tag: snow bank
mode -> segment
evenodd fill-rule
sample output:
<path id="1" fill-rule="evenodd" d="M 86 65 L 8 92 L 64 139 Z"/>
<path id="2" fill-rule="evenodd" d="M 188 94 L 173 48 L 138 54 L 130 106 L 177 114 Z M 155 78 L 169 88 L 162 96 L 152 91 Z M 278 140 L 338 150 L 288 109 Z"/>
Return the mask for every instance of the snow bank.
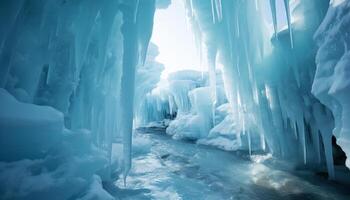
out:
<path id="1" fill-rule="evenodd" d="M 190 112 L 179 112 L 175 120 L 170 122 L 169 126 L 166 130 L 167 134 L 173 135 L 174 138 L 180 139 L 182 138 L 197 139 L 205 137 L 208 135 L 209 131 L 213 125 L 212 112 L 212 104 L 210 94 L 210 87 L 201 87 L 191 90 L 185 97 L 179 96 L 181 98 L 190 99 Z"/>
<path id="2" fill-rule="evenodd" d="M 229 107 L 229 104 L 224 104 L 217 109 L 219 110 L 225 108 L 226 113 L 221 113 L 222 116 L 223 114 L 223 119 L 218 119 L 219 123 L 214 127 L 210 130 L 209 135 L 205 138 L 200 139 L 196 142 L 200 144 L 201 144 L 214 146 L 224 150 L 231 151 L 237 150 L 241 148 L 242 146 L 240 135 L 235 126 L 235 122 L 233 118 L 233 115 L 229 112 L 232 111 Z"/>
<path id="3" fill-rule="evenodd" d="M 19 102 L 10 94 L 5 89 L 0 89 L 0 143 L 1 147 L 0 160 L 0 199 L 62 199 L 77 198 L 84 195 L 83 192 L 90 193 L 86 196 L 93 200 L 92 193 L 107 194 L 102 190 L 101 181 L 98 182 L 93 174 L 102 173 L 105 169 L 108 161 L 106 152 L 97 149 L 92 144 L 91 132 L 84 130 L 71 131 L 64 128 L 63 121 L 63 114 L 51 107 Z M 87 188 L 92 184 L 94 188 Z"/>
<path id="4" fill-rule="evenodd" d="M 31 104 L 19 102 L 5 90 L 0 88 L 0 145 L 2 149 L 0 153 L 0 160 L 5 161 L 14 161 L 26 158 L 30 159 L 39 158 L 46 154 L 50 149 L 52 147 L 56 145 L 60 142 L 63 128 L 63 114 L 60 112 L 48 106 L 39 106 Z"/>
<path id="5" fill-rule="evenodd" d="M 99 170 L 103 168 L 107 161 L 101 154 L 96 151 L 92 151 L 87 154 L 76 155 L 61 153 L 58 155 L 53 155 L 40 159 L 30 160 L 26 159 L 10 163 L 0 162 L 0 199 L 64 199 L 77 198 L 83 195 L 91 189 L 96 190 L 98 187 L 94 189 L 88 187 L 93 183 L 94 179 L 93 175 Z"/>

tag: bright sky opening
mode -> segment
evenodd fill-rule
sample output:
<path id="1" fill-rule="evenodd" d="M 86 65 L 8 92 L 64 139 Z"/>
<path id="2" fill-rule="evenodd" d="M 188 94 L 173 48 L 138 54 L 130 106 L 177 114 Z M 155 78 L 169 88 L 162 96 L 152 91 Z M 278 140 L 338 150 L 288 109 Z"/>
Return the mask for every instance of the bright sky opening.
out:
<path id="1" fill-rule="evenodd" d="M 191 28 L 187 21 L 185 8 L 182 1 L 178 0 L 172 0 L 171 5 L 166 9 L 158 9 L 155 14 L 154 25 L 153 33 L 151 41 L 156 44 L 159 48 L 160 55 L 159 55 L 156 60 L 164 64 L 165 68 L 162 74 L 162 78 L 166 78 L 168 74 L 172 72 L 186 69 L 201 70 L 199 57 L 198 53 Z"/>

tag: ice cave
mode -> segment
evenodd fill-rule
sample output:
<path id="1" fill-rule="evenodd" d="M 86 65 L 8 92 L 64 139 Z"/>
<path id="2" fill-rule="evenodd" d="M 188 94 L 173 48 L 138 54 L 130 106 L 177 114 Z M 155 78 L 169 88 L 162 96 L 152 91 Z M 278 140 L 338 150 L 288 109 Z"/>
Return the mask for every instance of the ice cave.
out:
<path id="1" fill-rule="evenodd" d="M 0 0 L 0 200 L 152 200 L 350 200 L 350 0 Z"/>

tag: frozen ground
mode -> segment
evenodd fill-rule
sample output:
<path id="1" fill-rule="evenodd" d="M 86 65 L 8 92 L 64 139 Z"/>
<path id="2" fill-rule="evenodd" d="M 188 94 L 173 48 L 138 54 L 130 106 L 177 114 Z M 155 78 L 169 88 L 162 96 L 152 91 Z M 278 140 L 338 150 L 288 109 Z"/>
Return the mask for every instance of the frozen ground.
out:
<path id="1" fill-rule="evenodd" d="M 173 140 L 165 134 L 163 129 L 159 128 L 141 128 L 136 131 L 134 141 L 138 144 L 138 148 L 134 149 L 134 153 L 133 166 L 126 182 L 126 188 L 121 177 L 115 184 L 120 188 L 116 191 L 121 199 L 130 199 L 134 200 L 143 199 L 195 199 L 199 200 L 204 199 L 235 199 L 245 200 L 264 199 L 271 200 L 290 199 L 341 200 L 350 199 L 350 192 L 346 187 L 336 183 L 327 181 L 325 178 L 306 172 L 300 171 L 292 173 L 281 167 L 271 167 L 274 161 L 268 156 L 256 156 L 251 160 L 243 154 L 231 153 L 205 146 L 197 145 L 189 141 L 183 141 Z"/>

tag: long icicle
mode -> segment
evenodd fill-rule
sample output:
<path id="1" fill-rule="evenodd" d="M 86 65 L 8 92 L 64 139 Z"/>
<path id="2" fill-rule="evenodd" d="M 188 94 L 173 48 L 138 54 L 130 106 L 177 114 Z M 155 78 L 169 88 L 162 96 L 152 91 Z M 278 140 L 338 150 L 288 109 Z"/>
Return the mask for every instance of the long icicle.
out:
<path id="1" fill-rule="evenodd" d="M 291 48 L 294 48 L 293 35 L 291 21 L 290 8 L 289 4 L 289 0 L 284 0 L 285 10 L 286 13 L 288 26 L 290 38 Z"/>
<path id="2" fill-rule="evenodd" d="M 222 5 L 221 0 L 215 0 L 215 4 L 216 12 L 218 17 L 218 21 L 221 21 L 222 19 Z"/>
<path id="3" fill-rule="evenodd" d="M 276 0 L 270 0 L 270 7 L 272 16 L 273 24 L 274 32 L 276 39 L 277 37 L 277 21 L 276 6 Z"/>
<path id="4" fill-rule="evenodd" d="M 211 0 L 211 6 L 212 16 L 213 24 L 217 23 L 216 22 L 215 15 L 215 10 L 214 5 L 215 7 L 214 2 L 216 0 Z"/>

